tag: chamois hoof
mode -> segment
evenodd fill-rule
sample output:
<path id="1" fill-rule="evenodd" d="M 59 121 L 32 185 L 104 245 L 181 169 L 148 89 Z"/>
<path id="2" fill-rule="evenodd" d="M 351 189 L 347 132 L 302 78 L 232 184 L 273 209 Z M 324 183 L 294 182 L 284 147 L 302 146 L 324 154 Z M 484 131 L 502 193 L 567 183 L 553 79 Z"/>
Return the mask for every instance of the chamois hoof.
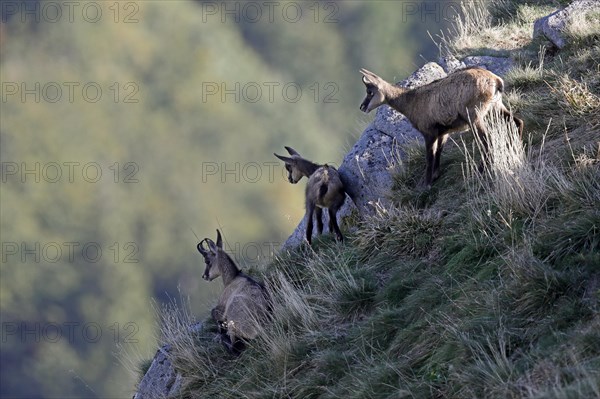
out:
<path id="1" fill-rule="evenodd" d="M 485 162 L 481 161 L 478 165 L 477 169 L 479 173 L 483 175 L 487 170 L 487 164 Z"/>
<path id="2" fill-rule="evenodd" d="M 246 349 L 246 344 L 241 340 L 237 340 L 232 346 L 232 354 L 237 357 L 238 356 Z"/>
<path id="3" fill-rule="evenodd" d="M 228 336 L 227 338 L 222 340 L 222 343 L 228 353 L 236 357 L 240 356 L 242 352 L 246 349 L 246 345 L 245 344 L 242 340 L 236 339 L 234 343 L 232 343 Z"/>
<path id="4" fill-rule="evenodd" d="M 229 335 L 226 333 L 221 333 L 215 337 L 215 340 L 217 340 L 224 344 L 225 346 L 231 345 L 231 341 Z"/>
<path id="5" fill-rule="evenodd" d="M 432 183 L 428 183 L 423 180 L 418 184 L 418 188 L 423 191 L 430 191 L 432 187 Z"/>

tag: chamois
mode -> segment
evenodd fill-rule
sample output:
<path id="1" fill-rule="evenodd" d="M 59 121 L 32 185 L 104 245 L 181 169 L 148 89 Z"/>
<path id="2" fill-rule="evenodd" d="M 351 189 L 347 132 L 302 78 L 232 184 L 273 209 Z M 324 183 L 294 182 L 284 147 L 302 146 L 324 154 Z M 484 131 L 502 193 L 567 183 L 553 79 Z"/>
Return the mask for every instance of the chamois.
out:
<path id="1" fill-rule="evenodd" d="M 285 167 L 288 172 L 288 179 L 290 183 L 295 184 L 305 176 L 309 179 L 305 192 L 306 215 L 307 219 L 306 240 L 310 246 L 312 242 L 313 212 L 316 216 L 318 234 L 322 234 L 323 229 L 322 212 L 323 208 L 327 208 L 329 217 L 329 229 L 331 233 L 335 233 L 336 239 L 343 242 L 343 237 L 337 222 L 337 212 L 342 206 L 345 200 L 345 190 L 337 170 L 333 167 L 326 164 L 319 165 L 305 159 L 295 150 L 286 146 L 285 148 L 292 157 L 287 157 L 275 154 L 276 157 L 285 162 Z"/>
<path id="2" fill-rule="evenodd" d="M 490 71 L 477 67 L 471 67 L 454 72 L 446 77 L 414 89 L 403 88 L 391 84 L 375 74 L 365 69 L 361 69 L 362 80 L 366 87 L 367 96 L 360 106 L 360 110 L 367 113 L 383 104 L 387 104 L 407 117 L 413 126 L 423 134 L 426 147 L 426 166 L 425 184 L 429 187 L 439 176 L 440 154 L 449 134 L 458 131 L 465 130 L 471 121 L 483 145 L 483 160 L 488 161 L 488 149 L 483 119 L 492 109 L 496 109 L 508 121 L 514 121 L 522 138 L 523 121 L 512 115 L 502 103 L 502 93 L 504 89 L 504 83 L 502 79 Z"/>
<path id="3" fill-rule="evenodd" d="M 204 280 L 211 281 L 220 276 L 223 280 L 224 288 L 216 307 L 212 309 L 211 315 L 217 324 L 221 340 L 228 351 L 237 356 L 245 347 L 245 341 L 255 339 L 259 333 L 256 322 L 267 320 L 271 310 L 269 295 L 265 287 L 254 279 L 240 271 L 233 260 L 223 249 L 223 243 L 220 231 L 217 229 L 217 240 L 216 245 L 211 239 L 206 238 L 197 244 L 197 249 L 204 257 L 206 266 L 203 276 Z"/>

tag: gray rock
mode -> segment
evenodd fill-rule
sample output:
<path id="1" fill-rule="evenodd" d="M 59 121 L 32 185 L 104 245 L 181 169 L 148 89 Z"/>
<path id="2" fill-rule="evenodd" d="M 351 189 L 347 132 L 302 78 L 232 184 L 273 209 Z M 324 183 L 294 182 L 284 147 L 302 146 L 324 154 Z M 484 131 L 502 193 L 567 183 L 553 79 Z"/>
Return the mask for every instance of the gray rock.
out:
<path id="1" fill-rule="evenodd" d="M 181 376 L 174 369 L 168 357 L 169 346 L 165 345 L 158 350 L 148 370 L 140 382 L 136 394 L 132 397 L 135 399 L 148 399 L 165 398 L 170 395 L 174 394 L 179 390 L 181 382 Z"/>
<path id="2" fill-rule="evenodd" d="M 359 214 L 369 214 L 373 209 L 373 204 L 378 201 L 386 204 L 393 182 L 393 174 L 397 171 L 404 156 L 399 146 L 410 141 L 422 140 L 422 134 L 415 129 L 405 117 L 388 106 L 382 106 L 378 111 L 374 122 L 370 124 L 351 150 L 345 157 L 340 168 L 340 173 L 348 194 L 358 209 Z"/>
<path id="3" fill-rule="evenodd" d="M 451 55 L 447 55 L 449 56 L 439 57 L 438 64 L 442 67 L 444 71 L 448 74 L 452 73 L 458 70 L 466 68 L 465 62 L 460 61 Z"/>
<path id="4" fill-rule="evenodd" d="M 569 24 L 572 17 L 576 15 L 583 15 L 592 12 L 600 12 L 600 1 L 596 0 L 576 0 L 567 7 L 539 19 L 535 21 L 534 28 L 533 37 L 536 38 L 540 36 L 544 36 L 557 47 L 561 49 L 567 45 L 567 37 L 565 31 Z"/>
<path id="5" fill-rule="evenodd" d="M 396 83 L 396 85 L 409 88 L 413 88 L 425 85 L 434 81 L 442 78 L 447 75 L 444 71 L 442 67 L 438 64 L 434 62 L 429 62 L 418 69 L 414 72 L 406 79 L 400 82 Z"/>
<path id="6" fill-rule="evenodd" d="M 347 199 L 343 207 L 338 213 L 338 222 L 340 226 L 344 225 L 344 219 L 351 215 L 356 210 L 360 214 L 370 213 L 374 211 L 373 204 L 377 202 L 386 204 L 393 185 L 393 175 L 400 165 L 404 155 L 401 149 L 401 145 L 413 141 L 423 141 L 421 133 L 415 129 L 405 117 L 390 107 L 385 105 L 378 108 L 374 121 L 369 125 L 344 159 L 339 169 L 340 175 L 351 200 Z M 405 87 L 414 88 L 447 76 L 442 67 L 435 63 L 428 63 L 416 71 L 407 79 L 396 84 Z M 303 242 L 306 223 L 305 217 L 284 244 L 282 249 L 287 250 L 297 246 Z M 328 220 L 325 212 L 324 223 L 326 232 Z M 313 236 L 317 233 L 313 230 Z"/>
<path id="7" fill-rule="evenodd" d="M 485 56 L 469 56 L 462 59 L 464 60 L 458 60 L 452 56 L 447 56 L 439 59 L 439 64 L 441 65 L 445 72 L 449 74 L 468 67 L 477 66 L 482 67 L 500 76 L 504 76 L 514 65 L 514 61 L 510 58 L 505 57 Z"/>
<path id="8" fill-rule="evenodd" d="M 170 345 L 163 345 L 157 352 L 152 361 L 151 365 L 138 385 L 137 390 L 132 399 L 151 399 L 164 398 L 178 393 L 181 387 L 182 376 L 174 368 L 169 358 Z M 190 333 L 197 333 L 201 331 L 203 327 L 201 322 L 189 326 Z"/>
<path id="9" fill-rule="evenodd" d="M 503 57 L 485 56 L 468 56 L 470 57 L 465 57 L 462 61 L 466 67 L 477 66 L 482 67 L 500 76 L 504 76 L 509 70 L 513 68 L 515 62 L 510 58 Z"/>

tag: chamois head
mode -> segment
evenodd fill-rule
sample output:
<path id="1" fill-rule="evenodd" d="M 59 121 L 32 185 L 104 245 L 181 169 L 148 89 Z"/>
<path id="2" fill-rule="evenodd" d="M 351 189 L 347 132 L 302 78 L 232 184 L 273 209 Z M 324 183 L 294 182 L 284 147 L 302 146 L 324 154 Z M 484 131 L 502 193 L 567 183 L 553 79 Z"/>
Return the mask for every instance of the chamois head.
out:
<path id="1" fill-rule="evenodd" d="M 198 243 L 197 247 L 198 251 L 202 254 L 205 260 L 206 267 L 202 278 L 207 281 L 211 281 L 221 276 L 221 271 L 219 264 L 224 255 L 223 246 L 221 234 L 219 230 L 217 230 L 217 243 L 215 244 L 211 239 L 207 238 Z"/>
<path id="2" fill-rule="evenodd" d="M 360 110 L 367 113 L 383 104 L 387 103 L 388 99 L 386 95 L 389 91 L 390 83 L 373 73 L 363 68 L 360 71 L 362 75 L 362 80 L 366 87 L 366 97 L 360 106 Z"/>
<path id="3" fill-rule="evenodd" d="M 275 153 L 274 154 L 276 157 L 285 162 L 285 168 L 288 173 L 288 181 L 293 184 L 298 183 L 305 174 L 300 170 L 299 163 L 304 161 L 304 160 L 299 153 L 290 147 L 285 146 L 286 149 L 291 156 L 292 157 L 287 157 L 279 155 Z"/>

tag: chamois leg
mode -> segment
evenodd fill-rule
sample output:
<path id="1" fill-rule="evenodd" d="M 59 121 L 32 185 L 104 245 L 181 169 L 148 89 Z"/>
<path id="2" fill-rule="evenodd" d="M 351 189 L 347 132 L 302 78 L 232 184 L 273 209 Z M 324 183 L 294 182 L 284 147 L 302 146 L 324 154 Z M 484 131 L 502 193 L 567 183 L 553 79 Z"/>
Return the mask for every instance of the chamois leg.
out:
<path id="1" fill-rule="evenodd" d="M 435 147 L 434 158 L 433 172 L 432 177 L 433 181 L 437 180 L 440 174 L 439 165 L 440 165 L 441 153 L 446 141 L 448 137 L 448 134 L 442 134 L 437 138 Z"/>
<path id="2" fill-rule="evenodd" d="M 234 338 L 232 345 L 232 352 L 235 356 L 239 356 L 243 350 L 244 351 L 246 347 L 245 341 L 239 338 L 235 337 Z"/>
<path id="3" fill-rule="evenodd" d="M 220 338 L 221 342 L 226 349 L 227 351 L 231 353 L 231 346 L 232 348 L 231 340 L 228 333 L 227 332 L 220 334 Z"/>
<path id="4" fill-rule="evenodd" d="M 235 337 L 231 337 L 227 334 L 222 338 L 222 342 L 224 346 L 229 353 L 234 356 L 239 356 L 246 347 L 245 343 L 242 339 Z"/>
<path id="5" fill-rule="evenodd" d="M 231 337 L 226 333 L 221 335 L 221 342 L 227 351 L 227 352 L 236 357 L 240 355 L 242 351 L 246 348 L 244 341 L 236 337 Z"/>
<path id="6" fill-rule="evenodd" d="M 330 232 L 335 232 L 336 238 L 338 241 L 343 242 L 343 236 L 337 222 L 337 216 L 336 216 L 338 209 L 333 208 L 329 208 L 328 210 L 329 220 L 329 226 Z"/>
<path id="7" fill-rule="evenodd" d="M 323 222 L 322 218 L 323 212 L 322 208 L 318 207 L 315 208 L 315 213 L 317 225 L 317 232 L 320 236 L 322 234 L 323 230 Z"/>
<path id="8" fill-rule="evenodd" d="M 223 312 L 219 309 L 216 307 L 211 310 L 211 316 L 216 323 L 217 324 L 218 332 L 218 333 L 222 335 L 227 333 L 227 329 L 223 327 L 224 317 Z"/>
<path id="9" fill-rule="evenodd" d="M 211 310 L 211 316 L 217 325 L 217 330 L 218 336 L 221 342 L 226 348 L 230 352 L 231 341 L 229 336 L 226 322 L 223 311 L 217 307 L 216 307 Z"/>
<path id="10" fill-rule="evenodd" d="M 307 203 L 306 208 L 307 225 L 306 230 L 306 240 L 310 246 L 311 244 L 312 246 L 312 240 L 313 218 L 313 214 L 315 209 L 315 205 L 310 203 Z"/>
<path id="11" fill-rule="evenodd" d="M 473 123 L 473 126 L 476 132 L 474 132 L 479 139 L 481 143 L 482 159 L 480 164 L 478 168 L 480 172 L 484 171 L 486 167 L 490 166 L 491 162 L 489 147 L 487 139 L 487 132 L 485 129 L 482 119 L 478 117 Z"/>
<path id="12" fill-rule="evenodd" d="M 501 110 L 501 113 L 505 120 L 510 123 L 511 121 L 514 122 L 517 127 L 519 133 L 519 137 L 522 141 L 523 135 L 523 133 L 524 123 L 522 119 L 516 117 L 512 114 L 503 106 Z"/>
<path id="13" fill-rule="evenodd" d="M 426 160 L 426 166 L 425 185 L 430 188 L 432 183 L 433 178 L 434 156 L 435 148 L 434 148 L 436 140 L 435 135 L 431 135 L 427 134 L 429 135 L 424 135 L 425 140 Z"/>

